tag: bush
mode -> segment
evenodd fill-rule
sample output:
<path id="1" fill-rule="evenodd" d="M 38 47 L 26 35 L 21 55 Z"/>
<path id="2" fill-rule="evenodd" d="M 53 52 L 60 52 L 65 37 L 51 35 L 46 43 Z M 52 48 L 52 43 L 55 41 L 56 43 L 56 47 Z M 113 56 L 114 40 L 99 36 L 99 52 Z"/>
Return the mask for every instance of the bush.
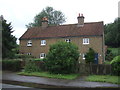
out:
<path id="1" fill-rule="evenodd" d="M 37 65 L 36 64 L 34 60 L 28 60 L 27 62 L 26 60 L 25 68 L 25 72 L 37 72 L 41 71 L 40 67 Z"/>
<path id="2" fill-rule="evenodd" d="M 118 75 L 119 77 L 120 73 L 120 55 L 118 56 L 117 56 L 112 60 L 110 64 L 112 65 L 112 74 L 114 75 Z"/>
<path id="3" fill-rule="evenodd" d="M 104 61 L 104 64 L 110 64 L 110 61 L 106 61 L 108 60 Z"/>
<path id="4" fill-rule="evenodd" d="M 105 60 L 111 61 L 114 57 L 114 56 L 111 50 L 107 49 L 106 56 L 105 55 Z"/>
<path id="5" fill-rule="evenodd" d="M 90 63 L 90 62 L 94 63 L 95 55 L 95 51 L 91 48 L 88 49 L 90 50 L 86 53 L 85 58 L 86 63 Z"/>
<path id="6" fill-rule="evenodd" d="M 34 57 L 30 55 L 21 54 L 17 54 L 16 53 L 15 58 L 19 59 L 23 59 L 23 60 L 31 58 L 35 58 Z"/>
<path id="7" fill-rule="evenodd" d="M 36 58 L 31 60 L 38 61 L 43 61 L 45 59 Z"/>
<path id="8" fill-rule="evenodd" d="M 20 71 L 21 67 L 21 61 L 19 60 L 2 60 L 2 69 L 5 70 L 18 71 Z"/>
<path id="9" fill-rule="evenodd" d="M 58 42 L 58 43 L 51 45 L 48 53 L 46 57 L 46 59 L 44 59 L 46 67 L 47 67 L 47 71 L 48 69 L 51 73 L 55 73 L 59 74 L 57 73 L 61 74 L 59 73 L 63 74 L 62 73 L 66 74 L 75 72 L 76 68 L 76 66 L 79 56 L 78 47 L 71 43 L 63 42 Z"/>

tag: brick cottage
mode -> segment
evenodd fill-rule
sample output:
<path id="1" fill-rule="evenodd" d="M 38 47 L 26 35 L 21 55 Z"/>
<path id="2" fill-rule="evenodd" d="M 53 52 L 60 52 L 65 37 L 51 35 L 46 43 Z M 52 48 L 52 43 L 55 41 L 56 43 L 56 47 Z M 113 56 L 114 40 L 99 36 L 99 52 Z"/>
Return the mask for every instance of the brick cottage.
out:
<path id="1" fill-rule="evenodd" d="M 104 60 L 104 26 L 102 21 L 100 22 L 96 22 L 84 23 L 84 16 L 79 14 L 78 18 L 77 16 L 78 22 L 79 23 L 75 24 L 62 25 L 50 26 L 48 24 L 48 19 L 44 17 L 42 21 L 42 26 L 29 28 L 20 38 L 20 53 L 22 54 L 26 54 L 31 55 L 37 58 L 44 58 L 48 52 L 49 50 L 49 46 L 52 44 L 56 43 L 58 41 L 64 41 L 69 43 L 70 42 L 76 44 L 78 46 L 80 54 L 79 60 L 80 64 L 81 62 L 85 62 L 85 57 L 84 57 L 86 52 L 88 52 L 89 48 L 93 48 L 96 53 L 95 57 L 96 62 L 94 63 L 102 64 Z"/>

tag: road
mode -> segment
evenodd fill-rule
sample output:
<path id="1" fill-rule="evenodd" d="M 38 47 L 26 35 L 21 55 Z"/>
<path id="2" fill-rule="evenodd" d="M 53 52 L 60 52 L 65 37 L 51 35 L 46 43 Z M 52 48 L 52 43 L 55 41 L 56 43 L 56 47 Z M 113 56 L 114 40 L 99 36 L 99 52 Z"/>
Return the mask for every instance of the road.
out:
<path id="1" fill-rule="evenodd" d="M 6 84 L 2 84 L 2 88 L 17 88 L 15 89 L 20 88 L 26 88 L 32 90 L 46 90 L 44 89 L 38 89 L 30 87 L 22 86 L 16 85 Z"/>

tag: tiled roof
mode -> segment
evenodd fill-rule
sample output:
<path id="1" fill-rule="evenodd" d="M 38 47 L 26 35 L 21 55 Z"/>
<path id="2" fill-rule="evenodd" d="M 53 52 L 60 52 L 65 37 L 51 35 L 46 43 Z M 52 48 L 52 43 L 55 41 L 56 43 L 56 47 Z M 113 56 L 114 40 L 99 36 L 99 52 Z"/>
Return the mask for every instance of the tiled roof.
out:
<path id="1" fill-rule="evenodd" d="M 104 31 L 103 22 L 93 22 L 91 23 L 84 23 L 84 26 L 82 27 L 78 27 L 77 24 L 62 25 L 56 26 L 48 26 L 48 27 L 43 29 L 42 27 L 34 27 L 27 30 L 20 38 L 21 39 L 30 39 L 41 38 L 45 38 L 60 37 L 67 37 L 82 36 L 99 36 L 103 35 L 103 29 Z"/>

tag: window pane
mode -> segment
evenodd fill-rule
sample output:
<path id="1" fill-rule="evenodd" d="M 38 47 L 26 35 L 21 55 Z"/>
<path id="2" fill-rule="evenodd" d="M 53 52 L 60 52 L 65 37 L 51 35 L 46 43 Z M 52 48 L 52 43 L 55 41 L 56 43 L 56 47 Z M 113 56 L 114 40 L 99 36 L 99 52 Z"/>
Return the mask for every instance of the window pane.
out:
<path id="1" fill-rule="evenodd" d="M 27 55 L 31 55 L 31 53 L 27 53 Z"/>
<path id="2" fill-rule="evenodd" d="M 46 40 L 41 40 L 41 45 L 46 45 Z"/>
<path id="3" fill-rule="evenodd" d="M 88 39 L 86 39 L 86 43 L 88 43 Z"/>
<path id="4" fill-rule="evenodd" d="M 27 42 L 27 46 L 32 46 L 32 40 L 30 40 Z"/>
<path id="5" fill-rule="evenodd" d="M 83 44 L 89 44 L 89 38 L 83 38 Z"/>
<path id="6" fill-rule="evenodd" d="M 41 53 L 40 56 L 40 58 L 43 58 L 47 55 L 45 53 Z"/>
<path id="7" fill-rule="evenodd" d="M 65 39 L 65 41 L 69 43 L 70 41 L 70 39 Z"/>

